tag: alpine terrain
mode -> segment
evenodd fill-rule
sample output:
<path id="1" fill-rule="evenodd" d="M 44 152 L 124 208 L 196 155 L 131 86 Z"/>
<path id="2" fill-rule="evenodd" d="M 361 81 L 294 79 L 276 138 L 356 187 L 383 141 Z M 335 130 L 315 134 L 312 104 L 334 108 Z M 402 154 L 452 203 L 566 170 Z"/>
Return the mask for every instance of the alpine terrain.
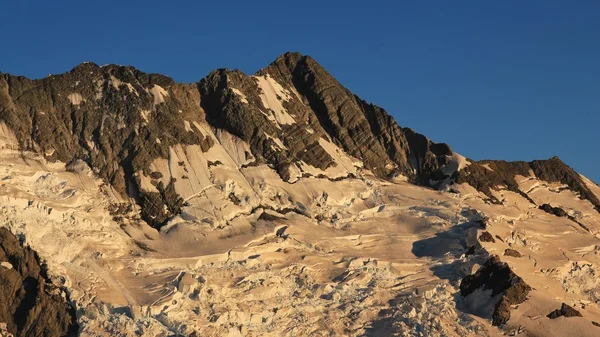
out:
<path id="1" fill-rule="evenodd" d="M 600 336 L 600 187 L 557 158 L 528 162 L 474 161 L 399 124 L 384 110 L 353 95 L 311 57 L 288 52 L 251 77 L 238 70 L 217 69 L 196 83 L 182 84 L 160 74 L 146 74 L 132 67 L 82 63 L 67 73 L 34 80 L 0 72 L 0 335 L 32 336 Z"/>

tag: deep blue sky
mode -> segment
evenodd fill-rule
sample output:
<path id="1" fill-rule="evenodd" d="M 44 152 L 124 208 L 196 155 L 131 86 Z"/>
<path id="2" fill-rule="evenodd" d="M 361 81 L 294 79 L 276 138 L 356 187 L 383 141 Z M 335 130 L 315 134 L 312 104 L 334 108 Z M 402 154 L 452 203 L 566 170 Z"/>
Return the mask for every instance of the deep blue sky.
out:
<path id="1" fill-rule="evenodd" d="M 311 55 L 352 91 L 367 100 L 387 109 L 401 125 L 411 127 L 436 141 L 449 143 L 456 151 L 474 159 L 532 160 L 558 156 L 581 173 L 600 183 L 600 1 L 411 1 L 212 1 L 41 1 L 2 1 L 0 5 L 0 71 L 34 78 L 67 71 L 83 61 L 132 65 L 146 72 L 159 72 L 185 82 L 197 82 L 213 68 L 237 68 L 252 74 L 288 50 Z"/>

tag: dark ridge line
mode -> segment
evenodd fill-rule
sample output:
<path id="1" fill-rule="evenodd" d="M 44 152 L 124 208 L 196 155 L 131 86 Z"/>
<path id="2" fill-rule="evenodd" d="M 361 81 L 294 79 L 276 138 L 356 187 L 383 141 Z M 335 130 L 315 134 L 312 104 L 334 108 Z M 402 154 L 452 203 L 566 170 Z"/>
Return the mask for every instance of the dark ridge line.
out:
<path id="1" fill-rule="evenodd" d="M 528 176 L 530 171 L 533 171 L 534 176 L 538 179 L 550 183 L 554 183 L 558 182 L 569 186 L 569 189 L 575 193 L 579 194 L 579 199 L 589 201 L 598 213 L 600 213 L 600 200 L 589 188 L 578 173 L 557 157 L 555 156 L 545 160 L 535 160 L 530 162 L 518 161 L 508 162 L 501 160 L 487 160 L 475 162 L 458 172 L 455 183 L 466 183 L 483 193 L 489 197 L 494 198 L 490 191 L 498 186 L 505 186 L 511 191 L 519 194 L 527 199 L 535 205 L 537 205 L 527 194 L 519 189 L 516 179 L 516 175 Z M 491 170 L 487 169 L 486 164 L 491 166 Z"/>

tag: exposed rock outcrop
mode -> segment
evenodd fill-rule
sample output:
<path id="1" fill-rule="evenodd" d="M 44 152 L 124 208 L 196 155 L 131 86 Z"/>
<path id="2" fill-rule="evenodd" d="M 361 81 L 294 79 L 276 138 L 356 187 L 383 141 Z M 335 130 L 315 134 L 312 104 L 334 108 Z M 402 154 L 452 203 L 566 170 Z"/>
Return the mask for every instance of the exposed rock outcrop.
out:
<path id="1" fill-rule="evenodd" d="M 568 317 L 582 317 L 583 315 L 578 311 L 572 307 L 564 303 L 562 303 L 561 308 L 553 311 L 547 315 L 548 318 L 553 319 L 557 318 L 561 316 Z"/>
<path id="2" fill-rule="evenodd" d="M 506 248 L 504 252 L 504 256 L 507 256 L 519 258 L 523 255 L 516 250 L 510 248 Z"/>
<path id="3" fill-rule="evenodd" d="M 135 176 L 139 170 L 149 176 L 148 167 L 154 158 L 169 156 L 169 147 L 178 144 L 202 144 L 209 148 L 211 140 L 187 128 L 185 120 L 203 120 L 203 113 L 199 103 L 200 98 L 195 85 L 178 84 L 166 76 L 143 73 L 131 67 L 111 65 L 100 67 L 92 63 L 83 63 L 67 73 L 35 80 L 0 73 L 0 119 L 14 132 L 22 150 L 30 150 L 44 155 L 48 160 L 59 160 L 66 163 L 82 159 L 101 177 L 123 195 L 128 195 L 143 200 L 145 194 Z M 160 226 L 163 220 L 173 214 L 151 214 L 146 211 L 144 219 L 154 226 Z M 162 205 L 169 203 L 163 198 L 149 197 Z"/>
<path id="4" fill-rule="evenodd" d="M 539 207 L 539 208 L 547 213 L 552 214 L 559 217 L 567 217 L 568 215 L 568 213 L 563 209 L 559 207 L 554 207 L 549 204 L 544 204 L 540 206 Z"/>
<path id="5" fill-rule="evenodd" d="M 501 262 L 498 256 L 493 256 L 474 274 L 466 276 L 460 283 L 460 288 L 461 296 L 465 297 L 471 294 L 478 289 L 485 290 L 491 290 L 491 298 L 500 294 L 500 298 L 495 307 L 492 318 L 493 325 L 501 325 L 507 322 L 510 318 L 511 305 L 523 303 L 526 299 L 531 287 L 524 282 L 520 277 L 515 274 L 506 263 Z"/>
<path id="6" fill-rule="evenodd" d="M 587 200 L 592 203 L 600 213 L 600 201 L 585 183 L 579 174 L 556 156 L 547 160 L 537 160 L 530 162 L 519 161 L 509 162 L 498 160 L 486 160 L 475 163 L 466 167 L 457 173 L 455 179 L 455 183 L 467 183 L 488 196 L 493 200 L 496 200 L 491 191 L 500 186 L 504 186 L 510 190 L 520 194 L 535 204 L 526 194 L 519 189 L 518 184 L 515 178 L 518 175 L 528 177 L 531 173 L 540 180 L 552 183 L 559 183 L 567 185 L 573 192 L 578 193 L 581 199 Z"/>
<path id="7" fill-rule="evenodd" d="M 416 180 L 428 184 L 430 179 L 440 180 L 445 176 L 439 169 L 449 163 L 449 157 L 453 153 L 448 145 L 434 143 L 424 136 L 406 128 L 401 128 L 385 110 L 361 99 L 344 87 L 310 56 L 303 56 L 297 53 L 285 53 L 268 67 L 259 72 L 259 76 L 268 74 L 288 87 L 294 92 L 298 92 L 305 107 L 289 107 L 295 111 L 308 108 L 313 111 L 308 117 L 309 121 L 316 124 L 349 154 L 362 160 L 366 167 L 382 177 L 386 177 L 399 173 Z"/>
<path id="8" fill-rule="evenodd" d="M 5 228 L 0 228 L 0 322 L 6 324 L 6 330 L 15 336 L 76 336 L 78 329 L 74 307 L 70 305 L 68 295 L 60 288 L 52 284 L 43 265 L 35 252 L 28 248 L 22 246 L 17 238 Z"/>
<path id="9" fill-rule="evenodd" d="M 495 241 L 494 237 L 490 233 L 486 231 L 486 232 L 481 233 L 479 237 L 479 241 L 484 242 L 488 242 L 495 243 Z"/>

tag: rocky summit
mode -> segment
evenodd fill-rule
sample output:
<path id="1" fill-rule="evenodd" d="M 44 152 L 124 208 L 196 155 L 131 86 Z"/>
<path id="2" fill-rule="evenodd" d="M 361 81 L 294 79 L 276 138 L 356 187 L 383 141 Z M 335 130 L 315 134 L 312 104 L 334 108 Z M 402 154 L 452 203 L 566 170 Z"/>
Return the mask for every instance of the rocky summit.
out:
<path id="1" fill-rule="evenodd" d="M 68 72 L 36 80 L 0 73 L 0 300 L 0 334 L 24 336 L 497 336 L 506 334 L 529 336 L 599 336 L 600 312 L 600 187 L 555 157 L 531 162 L 474 161 L 408 128 L 401 127 L 384 109 L 365 101 L 349 91 L 311 57 L 288 52 L 252 76 L 238 70 L 218 69 L 196 83 L 178 83 L 164 75 L 144 73 L 132 67 L 83 63 Z M 408 123 L 411 116 L 397 113 Z"/>

